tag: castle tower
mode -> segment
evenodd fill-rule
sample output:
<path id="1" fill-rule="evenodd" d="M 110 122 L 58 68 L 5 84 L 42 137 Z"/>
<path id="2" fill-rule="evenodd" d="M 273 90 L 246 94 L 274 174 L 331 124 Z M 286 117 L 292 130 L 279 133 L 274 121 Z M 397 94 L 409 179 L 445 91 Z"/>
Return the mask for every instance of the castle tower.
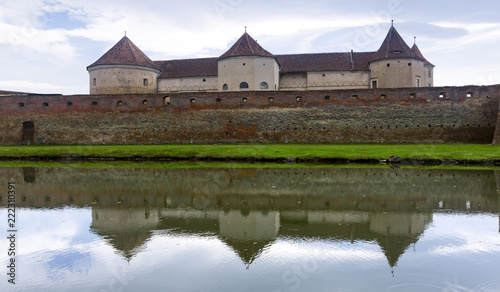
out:
<path id="1" fill-rule="evenodd" d="M 94 63 L 87 67 L 90 77 L 90 94 L 132 94 L 157 93 L 157 78 L 160 70 L 156 64 L 152 61 L 125 35 L 119 42 Z"/>
<path id="2" fill-rule="evenodd" d="M 371 72 L 370 83 L 370 88 L 395 88 L 418 87 L 423 87 L 433 85 L 433 74 L 432 69 L 435 67 L 423 57 L 416 44 L 412 50 L 405 42 L 394 27 L 392 25 L 383 43 L 380 48 L 371 59 L 369 64 Z"/>
<path id="3" fill-rule="evenodd" d="M 416 43 L 412 46 L 412 50 L 415 54 L 418 57 L 425 60 L 424 63 L 425 72 L 423 77 L 424 83 L 422 84 L 428 87 L 432 87 L 434 86 L 434 82 L 433 80 L 434 74 L 433 70 L 435 66 L 426 59 L 421 52 L 418 47 Z"/>
<path id="4" fill-rule="evenodd" d="M 275 56 L 264 49 L 246 32 L 242 36 L 228 51 L 218 58 L 218 80 L 219 90 L 224 91 L 266 90 L 278 90 L 279 86 L 279 74 L 280 66 Z"/>

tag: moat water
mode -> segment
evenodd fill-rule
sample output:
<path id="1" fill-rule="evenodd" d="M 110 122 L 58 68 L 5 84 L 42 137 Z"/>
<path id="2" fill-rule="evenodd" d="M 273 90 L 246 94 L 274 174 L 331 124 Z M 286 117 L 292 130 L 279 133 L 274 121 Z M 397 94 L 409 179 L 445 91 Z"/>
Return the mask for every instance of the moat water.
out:
<path id="1" fill-rule="evenodd" d="M 500 249 L 499 206 L 500 170 L 463 170 L 319 167 L 307 168 L 183 168 L 166 168 L 162 166 L 125 168 L 95 168 L 87 166 L 79 168 L 53 167 L 0 167 L 0 186 L 3 190 L 0 205 L 0 291 L 270 291 L 500 291 Z M 9 182 L 15 183 L 15 284 L 9 283 L 8 266 L 11 260 L 9 255 L 8 190 Z"/>

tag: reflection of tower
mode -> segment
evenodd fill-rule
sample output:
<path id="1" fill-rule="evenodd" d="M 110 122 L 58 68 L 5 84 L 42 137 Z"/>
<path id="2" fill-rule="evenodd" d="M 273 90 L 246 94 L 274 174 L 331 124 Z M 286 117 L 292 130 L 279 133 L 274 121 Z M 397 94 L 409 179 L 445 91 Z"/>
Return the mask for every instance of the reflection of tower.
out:
<path id="1" fill-rule="evenodd" d="M 500 232 L 500 171 L 495 170 L 494 172 L 496 184 L 496 188 L 498 197 L 498 205 L 499 219 L 499 234 Z M 500 110 L 499 112 L 499 117 L 500 115 Z"/>
<path id="2" fill-rule="evenodd" d="M 221 239 L 234 249 L 241 259 L 248 265 L 252 263 L 259 255 L 265 247 L 275 240 L 278 235 L 280 226 L 279 212 L 275 211 L 266 211 L 262 212 L 256 211 L 251 211 L 247 213 L 243 213 L 239 211 L 230 211 L 228 212 L 221 212 L 219 219 L 220 233 Z"/>
<path id="3" fill-rule="evenodd" d="M 142 209 L 93 208 L 92 211 L 92 222 L 91 229 L 96 233 L 109 241 L 109 243 L 125 257 L 128 261 L 139 251 L 139 247 L 143 245 L 149 238 L 151 234 L 151 230 L 153 230 L 159 225 L 159 217 L 157 212 L 150 212 L 148 208 Z"/>
<path id="4" fill-rule="evenodd" d="M 395 266 L 400 257 L 410 245 L 416 243 L 421 234 L 425 231 L 426 227 L 432 220 L 432 213 L 418 213 L 414 214 L 400 213 L 401 214 L 393 213 L 389 214 L 381 213 L 371 214 L 370 227 L 370 231 L 375 232 L 375 237 L 385 254 L 392 268 Z"/>

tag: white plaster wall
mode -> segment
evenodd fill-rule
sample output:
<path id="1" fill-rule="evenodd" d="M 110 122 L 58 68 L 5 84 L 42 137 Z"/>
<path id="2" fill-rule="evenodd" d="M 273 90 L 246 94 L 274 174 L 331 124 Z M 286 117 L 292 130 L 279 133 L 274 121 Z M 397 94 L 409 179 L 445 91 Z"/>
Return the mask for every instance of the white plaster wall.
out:
<path id="1" fill-rule="evenodd" d="M 218 76 L 200 76 L 198 77 L 169 78 L 159 79 L 158 84 L 158 90 L 160 93 L 175 92 L 186 92 L 209 91 L 218 91 Z"/>
<path id="2" fill-rule="evenodd" d="M 100 65 L 89 69 L 89 82 L 90 94 L 129 94 L 152 93 L 157 93 L 157 77 L 160 71 L 150 68 L 138 66 L 118 65 Z M 147 85 L 144 85 L 144 79 L 147 79 Z"/>
<path id="3" fill-rule="evenodd" d="M 429 86 L 430 83 L 430 87 L 433 87 L 434 85 L 434 68 L 431 66 L 426 66 L 424 76 L 425 74 L 424 82 L 423 86 Z M 430 78 L 429 76 L 429 69 L 431 73 L 431 74 Z"/>
<path id="4" fill-rule="evenodd" d="M 316 72 L 307 72 L 308 88 L 310 90 L 340 89 L 364 89 L 369 88 L 369 71 L 320 71 Z"/>
<path id="5" fill-rule="evenodd" d="M 427 73 L 424 67 L 424 62 L 419 60 L 407 58 L 403 58 L 401 59 L 395 59 L 375 61 L 370 64 L 371 74 L 371 80 L 378 79 L 378 88 L 392 88 L 413 87 L 417 86 L 416 78 L 420 78 L 420 87 L 426 87 L 425 77 Z M 411 66 L 407 65 L 411 62 Z M 386 66 L 390 63 L 390 67 Z"/>
<path id="6" fill-rule="evenodd" d="M 270 57 L 248 56 L 243 56 L 241 57 L 234 57 L 223 59 L 218 62 L 218 86 L 219 90 L 222 90 L 224 84 L 228 84 L 228 91 L 262 90 L 259 85 L 263 82 L 268 83 L 268 90 L 276 90 L 279 85 L 279 66 L 275 58 Z M 240 84 L 243 82 L 248 83 L 249 87 L 248 89 L 240 89 Z"/>
<path id="7" fill-rule="evenodd" d="M 307 90 L 307 74 L 305 73 L 291 73 L 289 74 L 284 74 L 281 76 L 280 85 L 280 89 L 283 90 Z"/>

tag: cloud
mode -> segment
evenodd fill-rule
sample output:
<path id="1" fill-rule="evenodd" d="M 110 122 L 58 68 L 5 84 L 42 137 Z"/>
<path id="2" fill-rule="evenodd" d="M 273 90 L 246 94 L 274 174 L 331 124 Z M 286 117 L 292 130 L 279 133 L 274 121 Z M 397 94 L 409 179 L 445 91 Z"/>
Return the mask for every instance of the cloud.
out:
<path id="1" fill-rule="evenodd" d="M 78 2 L 70 0 L 20 0 L 14 1 L 0 0 L 0 42 L 3 46 L 0 55 L 9 60 L 30 60 L 30 66 L 0 73 L 0 80 L 18 80 L 26 70 L 40 72 L 51 69 L 51 74 L 26 76 L 32 84 L 56 84 L 66 93 L 77 88 L 88 88 L 88 79 L 82 77 L 86 66 L 95 61 L 120 39 L 126 30 L 130 39 L 152 59 L 157 60 L 220 56 L 243 34 L 246 25 L 250 34 L 265 48 L 274 54 L 283 54 L 346 51 L 373 51 L 379 48 L 393 18 L 398 30 L 410 45 L 416 35 L 418 44 L 425 56 L 437 66 L 436 85 L 442 80 L 443 85 L 470 84 L 470 77 L 459 73 L 458 63 L 449 59 L 449 54 L 455 54 L 466 63 L 472 60 L 482 72 L 490 72 L 488 76 L 496 76 L 500 65 L 494 58 L 487 61 L 479 60 L 474 52 L 486 47 L 496 47 L 500 42 L 500 23 L 498 16 L 498 3 L 490 0 L 472 5 L 460 5 L 446 1 L 439 2 L 423 0 L 417 6 L 410 0 L 374 0 L 360 5 L 354 2 L 318 0 L 311 2 L 298 1 L 228 0 L 155 1 L 139 2 L 130 0 L 112 1 L 89 0 Z M 58 73 L 53 68 L 59 68 L 64 63 L 66 68 Z"/>
<path id="2" fill-rule="evenodd" d="M 10 81 L 0 81 L 0 88 L 4 90 L 18 91 L 25 92 L 36 92 L 34 93 L 43 92 L 49 92 L 56 93 L 60 92 L 63 88 L 62 86 L 53 84 L 37 82 L 33 82 L 24 80 L 14 80 Z"/>

